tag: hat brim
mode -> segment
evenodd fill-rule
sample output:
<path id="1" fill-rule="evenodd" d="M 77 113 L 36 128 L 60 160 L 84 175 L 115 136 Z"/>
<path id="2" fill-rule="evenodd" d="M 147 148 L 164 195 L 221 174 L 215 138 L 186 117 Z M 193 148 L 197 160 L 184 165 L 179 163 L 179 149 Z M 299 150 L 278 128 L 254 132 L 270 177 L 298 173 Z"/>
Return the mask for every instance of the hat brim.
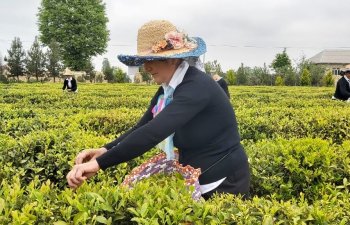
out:
<path id="1" fill-rule="evenodd" d="M 193 39 L 195 39 L 197 43 L 197 47 L 194 49 L 190 51 L 171 55 L 161 56 L 157 56 L 151 55 L 147 56 L 133 55 L 122 55 L 122 54 L 117 56 L 119 60 L 119 61 L 128 66 L 140 66 L 146 62 L 148 61 L 161 60 L 175 58 L 177 58 L 198 57 L 206 52 L 206 45 L 203 39 L 202 39 L 198 37 L 193 37 Z"/>
<path id="2" fill-rule="evenodd" d="M 342 76 L 346 74 L 350 74 L 350 69 L 342 69 L 341 71 L 340 69 L 340 74 L 338 75 L 342 75 Z"/>

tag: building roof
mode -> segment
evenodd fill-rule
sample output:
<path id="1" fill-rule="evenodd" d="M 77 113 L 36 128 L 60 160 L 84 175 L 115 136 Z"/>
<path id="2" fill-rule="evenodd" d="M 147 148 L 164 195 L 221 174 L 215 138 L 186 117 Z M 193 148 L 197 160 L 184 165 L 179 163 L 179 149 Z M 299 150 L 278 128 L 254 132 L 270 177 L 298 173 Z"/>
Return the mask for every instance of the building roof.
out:
<path id="1" fill-rule="evenodd" d="M 350 64 L 350 50 L 325 50 L 317 54 L 309 59 L 310 61 L 316 64 Z"/>

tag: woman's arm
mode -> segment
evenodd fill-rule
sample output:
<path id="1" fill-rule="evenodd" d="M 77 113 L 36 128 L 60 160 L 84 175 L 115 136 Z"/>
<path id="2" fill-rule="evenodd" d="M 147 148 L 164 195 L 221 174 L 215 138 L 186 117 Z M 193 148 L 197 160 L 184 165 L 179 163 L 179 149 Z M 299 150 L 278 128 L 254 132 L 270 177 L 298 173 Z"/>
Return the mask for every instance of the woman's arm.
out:
<path id="1" fill-rule="evenodd" d="M 109 167 L 132 159 L 141 155 L 163 140 L 180 127 L 181 127 L 194 117 L 202 110 L 203 110 L 208 103 L 210 98 L 210 91 L 200 91 L 209 89 L 197 84 L 193 85 L 189 84 L 177 88 L 174 93 L 174 98 L 172 102 L 160 112 L 157 116 L 147 123 L 130 133 L 120 142 L 104 154 L 96 159 L 101 169 L 105 169 Z"/>
<path id="2" fill-rule="evenodd" d="M 64 81 L 63 88 L 61 89 L 65 90 L 67 85 L 67 81 L 65 79 Z"/>

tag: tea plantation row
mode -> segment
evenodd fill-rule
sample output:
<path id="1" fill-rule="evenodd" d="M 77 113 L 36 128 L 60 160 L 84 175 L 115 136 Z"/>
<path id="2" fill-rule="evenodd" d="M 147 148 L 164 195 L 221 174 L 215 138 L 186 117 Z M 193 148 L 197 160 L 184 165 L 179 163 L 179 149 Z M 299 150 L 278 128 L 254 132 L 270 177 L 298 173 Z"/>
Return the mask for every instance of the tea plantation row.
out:
<path id="1" fill-rule="evenodd" d="M 100 173 L 75 192 L 67 188 L 65 176 L 71 167 L 76 154 L 83 149 L 99 147 L 124 132 L 136 123 L 148 105 L 150 99 L 158 87 L 129 84 L 79 84 L 79 94 L 62 93 L 61 84 L 0 84 L 0 224 L 215 224 L 350 224 L 350 123 L 347 118 L 350 113 L 350 104 L 343 102 L 330 100 L 334 88 L 294 87 L 230 87 L 231 101 L 236 113 L 243 145 L 248 155 L 252 174 L 251 189 L 252 198 L 245 201 L 233 196 L 218 196 L 208 201 L 193 201 L 189 192 L 183 185 L 183 180 L 177 176 L 158 175 L 140 182 L 131 190 L 119 186 L 125 176 L 135 167 L 159 152 L 155 148 L 143 156 Z"/>

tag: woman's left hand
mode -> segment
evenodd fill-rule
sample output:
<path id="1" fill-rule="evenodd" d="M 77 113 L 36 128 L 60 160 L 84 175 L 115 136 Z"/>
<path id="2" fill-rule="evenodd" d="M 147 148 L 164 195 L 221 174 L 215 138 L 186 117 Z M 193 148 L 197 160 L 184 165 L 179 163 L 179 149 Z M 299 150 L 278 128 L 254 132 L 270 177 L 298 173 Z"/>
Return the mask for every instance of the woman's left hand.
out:
<path id="1" fill-rule="evenodd" d="M 91 161 L 84 163 L 76 165 L 74 165 L 70 172 L 67 174 L 66 178 L 68 182 L 68 184 L 71 188 L 75 189 L 82 185 L 83 182 L 87 179 L 93 176 L 97 173 L 100 168 L 96 160 L 91 160 Z"/>

